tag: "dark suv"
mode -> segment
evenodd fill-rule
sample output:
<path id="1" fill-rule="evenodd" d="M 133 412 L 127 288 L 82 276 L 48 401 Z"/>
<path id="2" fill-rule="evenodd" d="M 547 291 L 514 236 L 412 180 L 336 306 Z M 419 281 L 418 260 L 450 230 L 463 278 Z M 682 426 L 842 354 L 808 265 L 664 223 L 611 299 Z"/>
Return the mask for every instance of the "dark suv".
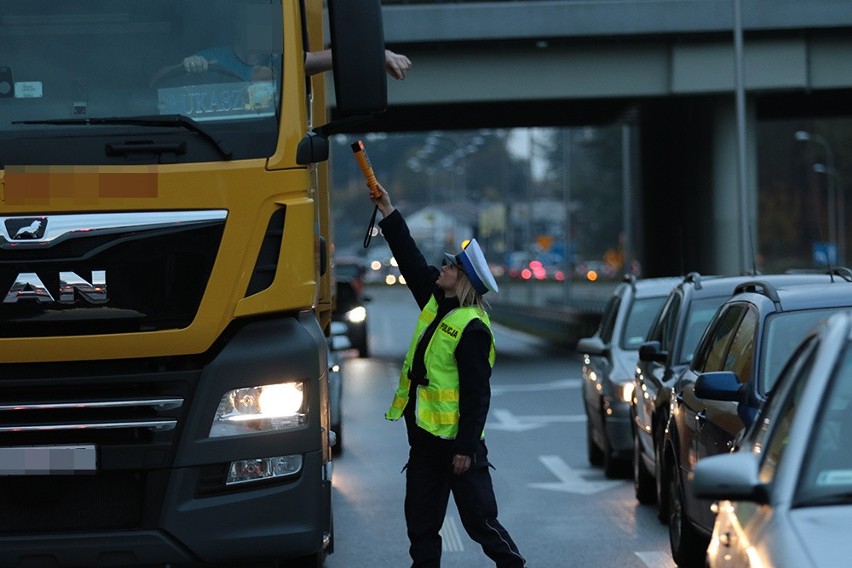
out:
<path id="1" fill-rule="evenodd" d="M 732 451 L 737 437 L 750 423 L 765 400 L 789 357 L 811 328 L 834 312 L 852 306 L 852 284 L 836 277 L 834 283 L 777 287 L 762 277 L 739 285 L 730 299 L 723 304 L 709 324 L 690 365 L 677 377 L 672 390 L 671 413 L 664 441 L 663 470 L 666 474 L 670 541 L 672 556 L 679 566 L 704 566 L 705 554 L 715 517 L 709 501 L 695 498 L 692 489 L 693 467 L 702 457 Z"/>
<path id="2" fill-rule="evenodd" d="M 346 334 L 350 341 L 351 347 L 357 351 L 360 357 L 369 358 L 367 309 L 365 304 L 370 301 L 370 297 L 363 294 L 363 279 L 365 272 L 364 260 L 344 257 L 335 259 L 334 269 L 335 277 L 335 302 L 332 317 L 334 321 L 344 322 L 347 330 Z"/>
<path id="3" fill-rule="evenodd" d="M 671 387 L 675 379 L 692 361 L 694 351 L 708 324 L 720 306 L 731 297 L 737 285 L 757 278 L 752 275 L 730 276 L 703 276 L 694 272 L 684 277 L 682 282 L 673 288 L 656 319 L 652 324 L 645 343 L 640 347 L 634 380 L 635 386 L 630 408 L 633 440 L 633 476 L 636 496 L 639 502 L 648 504 L 657 501 L 660 520 L 666 523 L 668 519 L 665 477 L 662 472 L 660 454 L 663 437 L 669 417 Z M 769 275 L 760 277 L 771 284 L 788 286 L 801 284 L 829 283 L 832 277 L 826 273 Z"/>
<path id="4" fill-rule="evenodd" d="M 593 336 L 579 340 L 576 349 L 584 357 L 582 371 L 582 393 L 587 419 L 587 445 L 589 462 L 593 465 L 603 465 L 606 476 L 614 477 L 624 472 L 632 450 L 630 424 L 628 417 L 629 403 L 632 397 L 632 378 L 639 347 L 644 340 L 650 325 L 670 290 L 681 279 L 677 278 L 663 278 L 639 280 L 629 275 L 618 285 L 608 301 L 598 328 Z"/>

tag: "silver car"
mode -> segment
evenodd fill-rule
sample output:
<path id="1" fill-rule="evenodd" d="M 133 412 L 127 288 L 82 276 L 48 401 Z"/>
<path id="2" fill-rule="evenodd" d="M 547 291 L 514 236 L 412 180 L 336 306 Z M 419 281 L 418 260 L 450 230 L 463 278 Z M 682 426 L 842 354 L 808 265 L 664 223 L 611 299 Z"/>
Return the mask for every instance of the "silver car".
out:
<path id="1" fill-rule="evenodd" d="M 593 336 L 578 340 L 576 350 L 583 356 L 582 377 L 582 394 L 587 420 L 587 447 L 589 464 L 603 467 L 607 477 L 618 477 L 628 474 L 633 450 L 631 426 L 629 413 L 633 390 L 633 377 L 638 358 L 639 347 L 644 341 L 651 325 L 673 286 L 681 282 L 682 278 L 656 278 L 640 280 L 628 276 L 616 288 L 605 307 L 599 327 Z"/>
<path id="2" fill-rule="evenodd" d="M 849 438 L 852 428 L 852 312 L 842 312 L 831 317 L 804 341 L 793 355 L 766 404 L 735 452 L 700 459 L 695 468 L 693 489 L 697 497 L 716 500 L 717 515 L 707 555 L 709 567 L 767 566 L 796 568 L 848 566 L 852 557 L 852 447 Z M 720 384 L 717 388 L 734 390 L 736 386 Z"/>

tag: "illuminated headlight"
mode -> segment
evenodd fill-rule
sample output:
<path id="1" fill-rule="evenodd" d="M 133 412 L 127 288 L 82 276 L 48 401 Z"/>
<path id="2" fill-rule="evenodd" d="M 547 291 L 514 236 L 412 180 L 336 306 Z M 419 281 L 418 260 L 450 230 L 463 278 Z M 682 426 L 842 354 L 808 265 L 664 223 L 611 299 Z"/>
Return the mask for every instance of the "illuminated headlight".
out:
<path id="1" fill-rule="evenodd" d="M 307 417 L 303 408 L 304 400 L 304 384 L 299 381 L 282 383 L 235 389 L 225 393 L 220 402 L 209 433 L 209 437 L 221 437 L 293 429 L 306 423 Z"/>
<path id="2" fill-rule="evenodd" d="M 632 382 L 625 383 L 621 384 L 615 386 L 616 397 L 622 402 L 631 402 L 634 390 L 634 383 Z"/>
<path id="3" fill-rule="evenodd" d="M 232 485 L 296 475 L 300 472 L 303 460 L 301 454 L 234 461 L 230 465 L 225 485 Z"/>
<path id="4" fill-rule="evenodd" d="M 346 320 L 352 323 L 361 323 L 365 321 L 367 314 L 366 308 L 362 306 L 358 306 L 346 312 L 345 317 Z"/>

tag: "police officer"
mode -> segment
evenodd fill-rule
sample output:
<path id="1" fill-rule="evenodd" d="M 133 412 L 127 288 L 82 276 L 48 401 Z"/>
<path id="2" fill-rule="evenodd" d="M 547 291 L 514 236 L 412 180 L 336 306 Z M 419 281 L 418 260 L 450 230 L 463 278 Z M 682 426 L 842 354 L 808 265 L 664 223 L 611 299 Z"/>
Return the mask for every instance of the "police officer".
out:
<path id="1" fill-rule="evenodd" d="M 458 255 L 446 254 L 441 270 L 428 264 L 412 238 L 403 217 L 392 205 L 387 191 L 380 184 L 372 199 L 382 213 L 381 228 L 409 288 L 422 311 L 404 361 L 398 387 L 386 417 L 391 420 L 405 419 L 410 449 L 406 472 L 405 514 L 413 568 L 439 567 L 442 548 L 439 532 L 445 517 L 449 496 L 452 491 L 465 531 L 500 568 L 524 568 L 525 561 L 509 534 L 499 522 L 484 440 L 484 427 L 490 403 L 490 376 L 495 357 L 493 334 L 482 296 L 498 287 L 475 238 Z"/>

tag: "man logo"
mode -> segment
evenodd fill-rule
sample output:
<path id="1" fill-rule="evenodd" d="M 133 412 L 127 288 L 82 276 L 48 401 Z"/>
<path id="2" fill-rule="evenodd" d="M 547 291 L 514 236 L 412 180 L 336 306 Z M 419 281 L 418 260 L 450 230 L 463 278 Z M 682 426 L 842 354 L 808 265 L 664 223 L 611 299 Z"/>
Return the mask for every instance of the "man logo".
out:
<path id="1" fill-rule="evenodd" d="M 13 240 L 36 240 L 44 237 L 47 225 L 47 218 L 42 217 L 38 218 L 15 218 L 6 220 L 6 226 L 7 232 Z"/>
<path id="2" fill-rule="evenodd" d="M 78 296 L 90 304 L 105 304 L 108 300 L 106 281 L 106 272 L 101 270 L 92 270 L 90 282 L 73 272 L 59 272 L 59 278 L 58 299 L 50 292 L 39 275 L 35 273 L 19 273 L 14 282 L 2 301 L 5 304 L 14 304 L 26 302 L 35 302 L 41 304 L 53 303 L 66 304 L 74 304 Z"/>

